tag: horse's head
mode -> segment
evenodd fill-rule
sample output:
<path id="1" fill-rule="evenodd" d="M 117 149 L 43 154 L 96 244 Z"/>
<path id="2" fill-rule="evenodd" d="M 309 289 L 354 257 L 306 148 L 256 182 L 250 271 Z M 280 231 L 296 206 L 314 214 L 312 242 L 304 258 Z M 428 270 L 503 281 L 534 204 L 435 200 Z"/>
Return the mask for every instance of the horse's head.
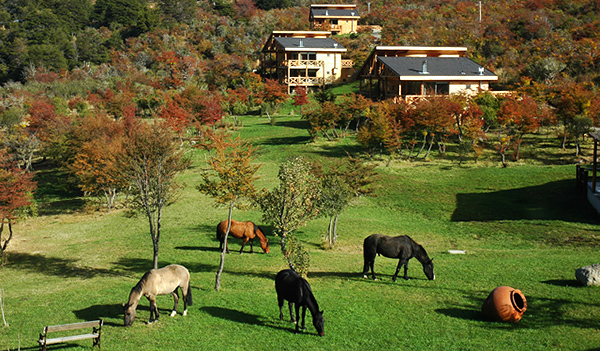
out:
<path id="1" fill-rule="evenodd" d="M 266 252 L 266 254 L 270 253 L 270 250 L 268 242 L 268 238 L 265 237 L 265 238 L 264 242 L 261 242 L 261 246 L 265 254 Z"/>
<path id="2" fill-rule="evenodd" d="M 317 331 L 320 336 L 324 336 L 325 335 L 324 328 L 324 322 L 323 311 L 319 311 L 318 313 L 314 313 L 312 316 L 313 320 L 313 324 Z"/>
<path id="3" fill-rule="evenodd" d="M 434 267 L 432 260 L 431 258 L 428 262 L 424 263 L 423 264 L 423 270 L 425 274 L 429 280 L 435 280 Z"/>
<path id="4" fill-rule="evenodd" d="M 132 325 L 136 315 L 136 306 L 134 305 L 127 304 L 123 304 L 124 310 L 124 327 L 128 327 Z"/>
<path id="5" fill-rule="evenodd" d="M 257 235 L 260 241 L 261 247 L 264 253 L 268 254 L 269 252 L 270 254 L 270 250 L 268 242 L 269 241 L 267 237 L 264 234 L 263 230 L 259 226 L 255 226 L 255 232 Z"/>

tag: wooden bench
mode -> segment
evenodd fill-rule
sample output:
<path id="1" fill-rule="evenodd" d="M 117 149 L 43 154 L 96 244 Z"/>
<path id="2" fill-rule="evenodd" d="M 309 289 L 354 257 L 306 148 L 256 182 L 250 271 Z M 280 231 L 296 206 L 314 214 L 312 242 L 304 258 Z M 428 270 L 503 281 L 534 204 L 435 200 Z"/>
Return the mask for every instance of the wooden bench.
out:
<path id="1" fill-rule="evenodd" d="M 92 321 L 50 326 L 45 326 L 43 330 L 38 341 L 41 350 L 45 351 L 47 345 L 55 344 L 87 339 L 93 339 L 93 346 L 98 345 L 99 350 L 101 347 L 100 343 L 101 337 L 101 328 L 103 324 L 103 320 L 96 320 Z M 53 338 L 48 338 L 49 333 L 82 329 L 85 328 L 92 328 L 92 333 L 59 337 Z"/>

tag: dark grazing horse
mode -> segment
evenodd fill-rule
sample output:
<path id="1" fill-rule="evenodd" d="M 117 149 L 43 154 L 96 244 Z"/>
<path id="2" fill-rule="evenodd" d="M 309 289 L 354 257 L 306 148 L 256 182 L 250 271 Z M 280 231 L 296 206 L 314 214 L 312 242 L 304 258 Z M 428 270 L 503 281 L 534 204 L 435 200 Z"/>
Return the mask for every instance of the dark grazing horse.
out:
<path id="1" fill-rule="evenodd" d="M 373 268 L 376 255 L 379 254 L 389 258 L 398 258 L 399 262 L 392 280 L 395 282 L 401 267 L 404 265 L 404 279 L 408 281 L 407 272 L 409 259 L 415 257 L 422 264 L 424 273 L 430 281 L 435 279 L 432 260 L 428 256 L 424 248 L 409 237 L 405 235 L 394 237 L 378 234 L 373 234 L 365 238 L 363 250 L 364 260 L 363 276 L 366 278 L 370 267 L 373 280 L 376 280 L 375 274 Z"/>
<path id="2" fill-rule="evenodd" d="M 231 226 L 229 234 L 230 236 L 243 239 L 242 246 L 239 253 L 241 254 L 246 243 L 250 240 L 250 253 L 253 253 L 253 239 L 257 236 L 259 240 L 264 253 L 269 253 L 270 251 L 267 238 L 265 236 L 261 228 L 256 225 L 252 222 L 248 221 L 243 222 L 231 220 Z M 218 224 L 216 232 L 217 234 L 217 238 L 220 242 L 219 250 L 223 251 L 224 237 L 227 230 L 228 220 L 224 220 Z M 229 253 L 228 245 L 226 248 L 227 253 Z"/>
<path id="3" fill-rule="evenodd" d="M 127 327 L 132 325 L 136 315 L 136 309 L 140 299 L 143 295 L 150 301 L 150 318 L 148 323 L 151 323 L 159 318 L 158 308 L 155 301 L 157 295 L 162 295 L 171 294 L 174 299 L 174 305 L 171 316 L 175 316 L 179 299 L 177 288 L 181 288 L 184 302 L 184 309 L 183 316 L 187 315 L 187 305 L 192 305 L 192 300 L 189 271 L 183 266 L 174 264 L 158 269 L 153 269 L 145 273 L 139 282 L 131 290 L 128 303 L 124 305 L 124 325 Z"/>
<path id="4" fill-rule="evenodd" d="M 299 310 L 302 305 L 302 329 L 306 331 L 305 322 L 306 308 L 310 310 L 313 320 L 313 324 L 320 336 L 324 336 L 324 324 L 323 311 L 320 311 L 316 300 L 313 294 L 310 286 L 308 282 L 293 270 L 287 269 L 279 272 L 275 278 L 275 284 L 280 312 L 280 320 L 284 320 L 282 308 L 283 309 L 284 300 L 288 300 L 291 321 L 297 324 L 294 332 L 298 333 L 299 329 Z M 295 318 L 292 308 L 295 303 Z"/>

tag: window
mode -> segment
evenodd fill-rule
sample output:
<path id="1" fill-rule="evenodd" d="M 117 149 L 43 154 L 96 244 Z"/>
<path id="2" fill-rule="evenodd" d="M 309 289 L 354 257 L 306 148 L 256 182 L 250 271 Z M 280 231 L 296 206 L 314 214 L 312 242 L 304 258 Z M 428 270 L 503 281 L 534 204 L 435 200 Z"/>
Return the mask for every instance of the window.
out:
<path id="1" fill-rule="evenodd" d="M 404 93 L 404 95 L 421 95 L 421 82 L 407 82 L 403 84 L 402 90 Z"/>
<path id="2" fill-rule="evenodd" d="M 439 82 L 437 83 L 436 84 L 436 95 L 448 95 L 449 93 L 449 83 L 447 82 Z"/>
<path id="3" fill-rule="evenodd" d="M 338 19 L 331 19 L 331 22 L 329 22 L 333 25 L 337 25 L 338 23 Z"/>
<path id="4" fill-rule="evenodd" d="M 316 53 L 314 52 L 303 52 L 305 53 L 300 53 L 300 59 L 303 60 L 316 60 Z"/>

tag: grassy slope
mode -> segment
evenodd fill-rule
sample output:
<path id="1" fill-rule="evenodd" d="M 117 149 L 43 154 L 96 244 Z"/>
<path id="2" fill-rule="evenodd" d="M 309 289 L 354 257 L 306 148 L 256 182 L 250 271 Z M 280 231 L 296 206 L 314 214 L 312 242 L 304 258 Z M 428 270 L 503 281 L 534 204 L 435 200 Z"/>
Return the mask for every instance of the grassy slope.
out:
<path id="1" fill-rule="evenodd" d="M 279 321 L 273 279 L 275 273 L 286 266 L 272 237 L 272 255 L 228 254 L 220 293 L 213 290 L 218 257 L 214 226 L 226 216 L 226 210 L 212 207 L 213 201 L 194 190 L 203 157 L 198 154 L 196 166 L 180 177 L 188 186 L 177 203 L 165 211 L 160 257 L 161 264 L 181 263 L 191 270 L 194 304 L 187 316 L 167 317 L 173 300 L 166 296 L 157 299 L 162 316 L 158 324 L 145 325 L 149 312 L 146 299 L 141 302 L 134 327 L 123 329 L 121 307 L 133 285 L 151 265 L 152 250 L 145 219 L 116 212 L 109 214 L 60 213 L 52 208 L 71 209 L 79 202 L 48 190 L 41 217 L 16 226 L 16 237 L 9 247 L 10 264 L 0 270 L 0 289 L 4 290 L 4 308 L 9 327 L 0 327 L 0 349 L 34 349 L 36 338 L 44 325 L 104 318 L 103 345 L 108 350 L 222 349 L 231 350 L 265 349 L 299 350 L 462 349 L 503 349 L 542 350 L 557 348 L 583 350 L 600 346 L 600 299 L 598 288 L 578 288 L 573 274 L 576 268 L 597 262 L 598 218 L 583 199 L 574 194 L 574 166 L 518 165 L 507 169 L 469 165 L 460 167 L 452 162 L 393 163 L 390 167 L 380 167 L 378 197 L 356 199 L 340 218 L 338 247 L 331 251 L 321 250 L 321 235 L 326 231 L 327 219 L 317 219 L 299 230 L 313 254 L 309 279 L 321 308 L 325 310 L 326 337 L 317 337 L 308 315 L 308 332 L 294 336 L 292 323 Z M 276 127 L 257 117 L 246 117 L 240 133 L 260 147 L 260 187 L 272 187 L 279 163 L 288 156 L 301 153 L 313 157 L 333 157 L 353 149 L 352 141 L 308 143 L 308 135 L 298 117 L 279 117 Z M 395 235 L 406 233 L 425 246 L 435 263 L 436 281 L 427 281 L 417 260 L 410 260 L 409 281 L 390 282 L 397 261 L 378 257 L 375 265 L 380 281 L 362 279 L 362 239 L 373 232 Z M 508 325 L 483 321 L 479 310 L 487 294 L 498 285 L 509 285 L 524 291 L 529 307 L 520 324 Z M 260 212 L 236 212 L 235 217 L 260 222 Z M 91 342 L 82 341 L 71 345 L 66 349 L 90 349 Z M 466 249 L 467 255 L 449 255 L 447 249 Z M 239 243 L 229 244 L 234 252 Z"/>

